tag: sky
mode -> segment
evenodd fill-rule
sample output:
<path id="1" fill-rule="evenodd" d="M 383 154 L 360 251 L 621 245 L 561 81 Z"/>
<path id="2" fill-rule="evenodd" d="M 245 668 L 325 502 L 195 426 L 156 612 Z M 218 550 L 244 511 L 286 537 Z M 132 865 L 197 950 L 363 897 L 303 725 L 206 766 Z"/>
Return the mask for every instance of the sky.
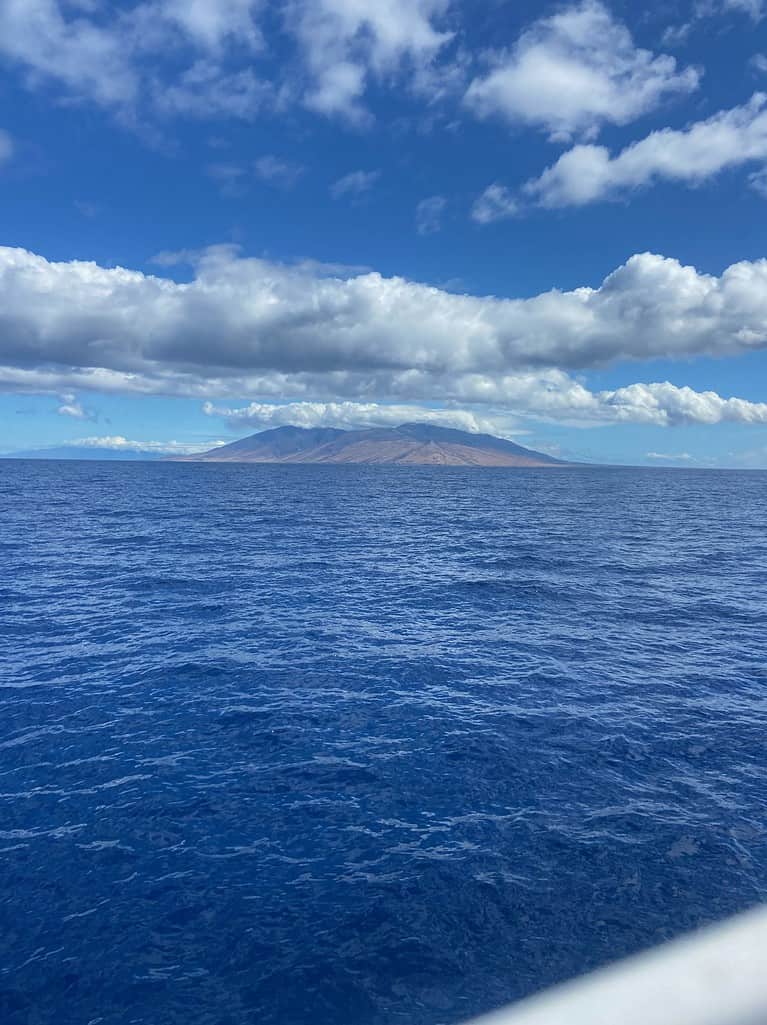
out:
<path id="1" fill-rule="evenodd" d="M 544 3 L 468 0 L 0 0 L 0 454 L 79 446 L 107 453 L 195 451 L 278 425 L 365 427 L 421 420 L 500 435 L 564 458 L 656 466 L 767 468 L 767 0 Z"/>

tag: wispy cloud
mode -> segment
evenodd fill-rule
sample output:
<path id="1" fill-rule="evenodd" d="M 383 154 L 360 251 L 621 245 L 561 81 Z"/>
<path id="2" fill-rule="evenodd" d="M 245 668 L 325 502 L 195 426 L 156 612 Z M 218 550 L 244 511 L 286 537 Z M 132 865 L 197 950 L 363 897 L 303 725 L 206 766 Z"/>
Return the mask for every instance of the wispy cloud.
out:
<path id="1" fill-rule="evenodd" d="M 760 21 L 765 15 L 765 5 L 764 0 L 721 0 L 721 9 L 725 11 L 736 11 L 744 13 L 749 16 L 756 22 Z"/>
<path id="2" fill-rule="evenodd" d="M 358 196 L 371 190 L 380 178 L 380 170 L 368 171 L 358 170 L 343 176 L 333 183 L 330 188 L 331 195 L 335 200 L 345 196 Z"/>
<path id="3" fill-rule="evenodd" d="M 266 110 L 276 111 L 296 102 L 320 114 L 362 123 L 371 118 L 364 104 L 370 83 L 390 88 L 395 82 L 415 91 L 443 79 L 432 64 L 453 35 L 439 26 L 449 9 L 449 0 L 390 0 L 373 4 L 351 3 L 347 0 L 292 0 L 280 9 L 280 46 L 289 48 L 289 57 L 270 77 L 266 76 L 264 25 L 269 25 L 268 6 L 263 0 L 143 0 L 130 4 L 106 4 L 67 0 L 6 0 L 0 4 L 0 55 L 25 72 L 23 83 L 30 88 L 55 87 L 70 99 L 90 102 L 115 112 L 124 123 L 137 126 L 148 116 L 252 119 Z"/>
<path id="4" fill-rule="evenodd" d="M 244 195 L 246 191 L 246 183 L 247 175 L 245 170 L 240 164 L 219 162 L 210 164 L 206 167 L 205 174 L 218 183 L 221 194 L 230 197 L 238 197 Z"/>
<path id="5" fill-rule="evenodd" d="M 208 401 L 202 406 L 205 415 L 224 418 L 232 429 L 276 427 L 286 425 L 306 427 L 334 427 L 344 429 L 397 426 L 409 422 L 429 423 L 472 432 L 485 432 L 510 437 L 528 433 L 507 413 L 490 414 L 486 411 L 459 409 L 435 409 L 413 404 L 388 404 L 369 402 L 303 402 L 275 403 L 252 402 L 244 407 L 235 408 L 223 407 Z"/>
<path id="6" fill-rule="evenodd" d="M 481 224 L 486 224 L 516 216 L 521 207 L 508 188 L 499 183 L 492 183 L 484 191 L 475 201 L 472 207 L 471 215 L 473 220 Z"/>
<path id="7" fill-rule="evenodd" d="M 303 166 L 288 160 L 282 159 L 272 154 L 268 154 L 257 159 L 254 163 L 254 169 L 257 177 L 269 184 L 284 188 L 290 188 L 295 185 L 304 172 Z"/>
<path id="8" fill-rule="evenodd" d="M 647 452 L 645 458 L 658 461 L 679 462 L 687 462 L 696 461 L 694 456 L 686 452 L 678 453 L 669 453 Z"/>
<path id="9" fill-rule="evenodd" d="M 4 164 L 10 161 L 14 154 L 15 146 L 12 136 L 6 131 L 0 128 L 0 167 Z"/>
<path id="10" fill-rule="evenodd" d="M 416 208 L 416 229 L 419 234 L 424 236 L 440 232 L 442 225 L 442 218 L 448 202 L 444 196 L 436 195 L 427 198 L 419 202 Z"/>
<path id="11" fill-rule="evenodd" d="M 680 24 L 668 26 L 664 31 L 662 37 L 662 45 L 673 47 L 687 42 L 694 30 L 700 22 L 711 17 L 732 14 L 744 14 L 750 17 L 754 22 L 758 22 L 764 17 L 765 9 L 764 0 L 697 0 L 692 4 L 689 20 Z"/>
<path id="12" fill-rule="evenodd" d="M 74 205 L 77 211 L 84 217 L 90 219 L 96 218 L 100 212 L 100 207 L 95 203 L 89 201 L 79 200 L 75 200 Z"/>
<path id="13" fill-rule="evenodd" d="M 184 2 L 180 0 L 146 0 L 105 12 L 101 4 L 68 3 L 63 0 L 20 2 L 11 1 L 0 4 L 0 52 L 7 60 L 28 72 L 23 82 L 34 88 L 54 84 L 72 98 L 116 111 L 126 123 L 137 123 L 139 109 L 190 116 L 252 116 L 274 92 L 271 84 L 260 81 L 249 64 L 227 67 L 230 58 L 257 53 L 263 42 L 256 18 L 260 4 L 249 0 L 229 0 L 226 4 L 215 2 Z"/>

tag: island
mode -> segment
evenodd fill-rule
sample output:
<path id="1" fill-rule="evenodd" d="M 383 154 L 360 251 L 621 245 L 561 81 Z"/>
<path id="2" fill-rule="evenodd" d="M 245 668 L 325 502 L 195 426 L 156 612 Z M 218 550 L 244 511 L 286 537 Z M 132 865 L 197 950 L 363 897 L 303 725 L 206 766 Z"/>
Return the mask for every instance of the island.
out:
<path id="1" fill-rule="evenodd" d="M 178 462 L 342 464 L 504 467 L 564 467 L 572 465 L 540 452 L 522 447 L 511 441 L 486 434 L 469 432 L 423 423 L 407 423 L 394 428 L 372 428 L 353 430 L 283 426 L 263 431 L 199 454 L 171 457 Z"/>

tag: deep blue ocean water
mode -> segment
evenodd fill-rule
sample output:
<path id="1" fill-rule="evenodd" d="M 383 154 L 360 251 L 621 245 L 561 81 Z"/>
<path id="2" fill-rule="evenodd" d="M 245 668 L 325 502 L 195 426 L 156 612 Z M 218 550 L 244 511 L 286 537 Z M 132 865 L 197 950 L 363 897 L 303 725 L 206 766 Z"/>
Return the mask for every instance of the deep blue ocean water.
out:
<path id="1" fill-rule="evenodd" d="M 525 470 L 13 462 L 0 462 L 0 1017 L 3 1025 L 427 1025 L 454 1022 L 766 899 L 767 883 L 767 473 L 628 470 Z"/>

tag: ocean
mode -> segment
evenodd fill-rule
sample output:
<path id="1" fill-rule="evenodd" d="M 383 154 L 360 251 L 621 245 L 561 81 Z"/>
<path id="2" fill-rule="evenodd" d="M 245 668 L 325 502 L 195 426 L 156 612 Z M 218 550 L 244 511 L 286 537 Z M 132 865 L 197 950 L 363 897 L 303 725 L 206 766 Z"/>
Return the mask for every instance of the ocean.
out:
<path id="1" fill-rule="evenodd" d="M 17 1025 L 449 1025 L 766 899 L 767 890 L 767 473 L 615 469 L 527 470 L 2 461 L 0 473 L 0 1022 Z"/>

